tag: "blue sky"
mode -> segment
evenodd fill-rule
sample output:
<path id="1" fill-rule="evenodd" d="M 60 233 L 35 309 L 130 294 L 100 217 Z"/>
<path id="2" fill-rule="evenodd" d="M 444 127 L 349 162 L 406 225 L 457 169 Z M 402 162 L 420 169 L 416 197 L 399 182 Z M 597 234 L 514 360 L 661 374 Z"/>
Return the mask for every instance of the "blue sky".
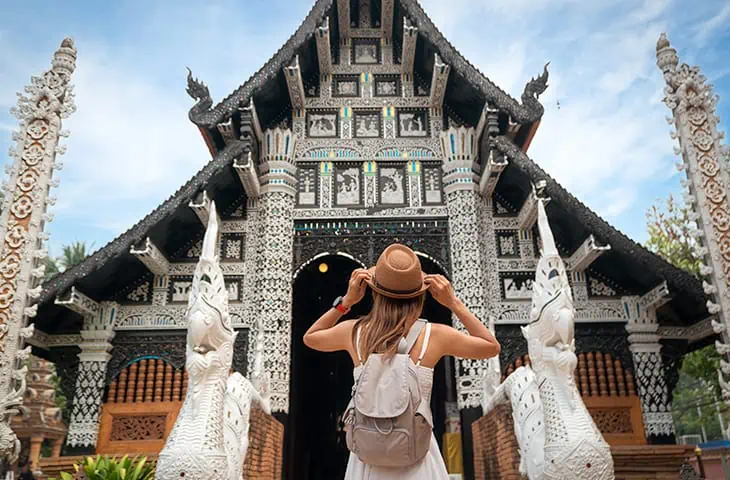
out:
<path id="1" fill-rule="evenodd" d="M 59 245 L 85 239 L 99 248 L 137 222 L 171 194 L 210 159 L 204 143 L 186 115 L 193 102 L 185 93 L 186 66 L 207 83 L 216 101 L 227 95 L 258 69 L 295 30 L 313 4 L 313 0 L 132 1 L 114 2 L 25 0 L 0 4 L 0 152 L 5 163 L 15 120 L 7 112 L 30 77 L 48 68 L 52 53 L 65 35 L 74 37 L 79 54 L 75 78 L 78 111 L 63 126 L 71 131 L 63 170 L 58 173 L 56 219 L 50 226 L 52 253 L 58 253 Z M 718 112 L 725 126 L 730 112 L 730 3 L 720 0 L 696 0 L 688 10 L 686 0 L 509 0 L 422 0 L 423 7 L 455 46 L 495 82 L 518 99 L 525 83 L 550 60 L 550 88 L 541 99 L 547 110 L 529 154 L 582 201 L 635 240 L 645 241 L 645 212 L 655 199 L 680 190 L 666 117 L 669 112 L 661 102 L 663 81 L 655 63 L 655 45 L 660 32 L 666 31 L 682 62 L 700 65 L 721 98 Z"/>

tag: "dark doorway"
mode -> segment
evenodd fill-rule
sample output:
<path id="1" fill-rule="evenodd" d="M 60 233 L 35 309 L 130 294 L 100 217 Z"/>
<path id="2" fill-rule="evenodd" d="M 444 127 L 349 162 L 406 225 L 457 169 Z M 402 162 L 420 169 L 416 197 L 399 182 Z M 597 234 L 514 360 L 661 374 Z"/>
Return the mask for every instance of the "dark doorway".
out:
<path id="1" fill-rule="evenodd" d="M 300 271 L 293 284 L 290 406 L 286 437 L 285 470 L 289 480 L 330 480 L 344 477 L 349 452 L 346 447 L 340 419 L 350 399 L 353 382 L 351 360 L 347 352 L 323 353 L 314 351 L 303 345 L 303 335 L 319 316 L 330 308 L 335 298 L 346 293 L 348 280 L 353 270 L 362 266 L 344 255 L 328 255 L 316 259 Z M 435 368 L 432 403 L 436 438 L 441 446 L 445 422 L 445 402 L 454 400 L 455 382 L 453 371 L 447 374 L 447 364 L 443 358 Z M 428 295 L 422 316 L 432 322 L 451 324 L 450 312 Z M 373 302 L 369 291 L 364 300 L 351 311 L 347 318 L 356 318 L 368 312 Z M 443 273 L 439 266 L 427 258 L 421 257 L 423 269 L 428 273 Z"/>

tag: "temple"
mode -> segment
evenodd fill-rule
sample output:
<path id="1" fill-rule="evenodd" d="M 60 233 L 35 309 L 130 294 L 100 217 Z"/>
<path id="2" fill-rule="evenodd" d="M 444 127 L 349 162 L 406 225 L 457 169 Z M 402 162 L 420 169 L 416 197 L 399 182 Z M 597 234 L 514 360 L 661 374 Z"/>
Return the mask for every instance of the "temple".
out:
<path id="1" fill-rule="evenodd" d="M 520 327 L 529 322 L 533 284 L 539 256 L 538 205 L 545 203 L 557 249 L 566 266 L 575 308 L 576 384 L 588 409 L 609 445 L 675 444 L 670 402 L 682 355 L 715 340 L 702 282 L 651 253 L 608 224 L 543 171 L 527 153 L 545 112 L 538 98 L 549 86 L 547 66 L 526 84 L 519 100 L 508 95 L 470 63 L 445 39 L 416 0 L 317 0 L 299 28 L 259 71 L 219 103 L 213 101 L 205 84 L 188 72 L 187 91 L 196 102 L 188 114 L 211 153 L 211 160 L 190 180 L 146 217 L 81 263 L 46 282 L 38 300 L 35 332 L 29 340 L 35 355 L 54 363 L 69 404 L 64 454 L 160 452 L 187 389 L 185 311 L 209 216 L 218 215 L 220 264 L 227 288 L 231 326 L 237 333 L 232 368 L 249 378 L 266 375 L 270 407 L 283 428 L 283 473 L 290 479 L 343 478 L 347 452 L 339 422 L 352 388 L 352 365 L 347 355 L 310 352 L 302 343 L 303 333 L 343 290 L 352 269 L 373 265 L 382 250 L 393 241 L 407 244 L 419 254 L 425 272 L 446 274 L 469 309 L 495 329 L 503 351 L 491 371 L 485 362 L 444 358 L 437 367 L 432 398 L 436 435 L 440 443 L 459 443 L 463 457 L 449 460 L 449 469 L 474 479 L 475 444 L 481 441 L 471 425 L 483 415 L 481 404 L 485 372 L 503 377 L 530 360 Z M 461 325 L 430 298 L 423 314 L 429 321 Z M 362 314 L 368 307 L 367 299 L 351 315 Z"/>

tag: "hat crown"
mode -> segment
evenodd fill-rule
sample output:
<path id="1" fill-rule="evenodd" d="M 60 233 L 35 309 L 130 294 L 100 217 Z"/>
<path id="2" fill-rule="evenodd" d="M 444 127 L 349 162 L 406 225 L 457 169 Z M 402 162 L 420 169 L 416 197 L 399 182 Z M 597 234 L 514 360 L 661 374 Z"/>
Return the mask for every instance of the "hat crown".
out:
<path id="1" fill-rule="evenodd" d="M 377 291 L 381 294 L 395 298 L 408 298 L 423 293 L 423 275 L 420 261 L 415 253 L 405 245 L 397 244 L 392 244 L 382 253 L 376 265 L 373 279 Z"/>

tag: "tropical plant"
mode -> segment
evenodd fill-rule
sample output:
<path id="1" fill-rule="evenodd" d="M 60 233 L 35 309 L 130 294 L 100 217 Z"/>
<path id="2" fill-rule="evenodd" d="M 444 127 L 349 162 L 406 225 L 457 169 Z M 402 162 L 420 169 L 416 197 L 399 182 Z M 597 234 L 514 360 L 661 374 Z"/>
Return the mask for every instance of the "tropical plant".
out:
<path id="1" fill-rule="evenodd" d="M 147 461 L 147 457 L 138 457 L 131 459 L 126 455 L 120 459 L 110 458 L 105 456 L 87 457 L 84 461 L 82 465 L 76 465 L 75 468 L 77 473 L 74 475 L 64 472 L 61 473 L 61 480 L 75 480 L 79 479 L 90 480 L 151 480 L 154 478 L 155 470 L 153 463 Z"/>
<path id="2" fill-rule="evenodd" d="M 44 276 L 44 281 L 48 280 L 59 273 L 80 263 L 88 256 L 93 245 L 87 246 L 86 241 L 76 241 L 71 244 L 62 246 L 62 255 L 59 257 L 48 256 L 45 262 L 46 268 Z"/>
<path id="3" fill-rule="evenodd" d="M 85 241 L 76 241 L 69 245 L 64 245 L 62 248 L 62 256 L 58 259 L 59 265 L 63 270 L 70 268 L 80 263 L 88 256 L 93 245 L 87 245 Z"/>
<path id="4" fill-rule="evenodd" d="M 720 418 L 727 425 L 728 407 L 721 399 L 721 392 L 717 375 L 720 357 L 713 345 L 685 354 L 679 372 L 679 378 L 673 393 L 672 414 L 678 436 L 705 433 L 708 440 L 723 438 Z M 695 253 L 696 243 L 691 233 L 694 222 L 690 218 L 690 211 L 688 207 L 679 203 L 671 194 L 665 201 L 659 201 L 648 210 L 646 215 L 649 238 L 646 244 L 647 248 L 674 265 L 698 277 L 701 260 Z"/>

